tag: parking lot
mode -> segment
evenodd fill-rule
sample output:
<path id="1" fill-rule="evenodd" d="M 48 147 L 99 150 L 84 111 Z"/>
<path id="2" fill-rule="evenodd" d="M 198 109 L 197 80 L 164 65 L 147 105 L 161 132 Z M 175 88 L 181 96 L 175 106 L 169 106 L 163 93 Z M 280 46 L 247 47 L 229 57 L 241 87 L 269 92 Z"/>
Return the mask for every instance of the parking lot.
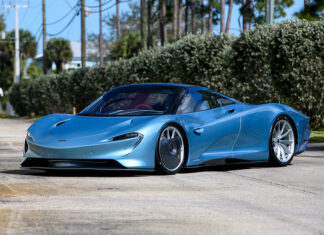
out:
<path id="1" fill-rule="evenodd" d="M 47 174 L 41 171 L 19 169 L 25 133 L 31 122 L 17 119 L 0 119 L 0 234 L 149 234 L 230 234 L 237 233 L 290 234 L 324 234 L 324 144 L 310 144 L 307 151 L 295 157 L 291 166 L 276 168 L 264 164 L 254 165 L 218 167 L 185 171 L 173 176 L 163 176 L 150 173 L 106 172 L 87 172 Z"/>

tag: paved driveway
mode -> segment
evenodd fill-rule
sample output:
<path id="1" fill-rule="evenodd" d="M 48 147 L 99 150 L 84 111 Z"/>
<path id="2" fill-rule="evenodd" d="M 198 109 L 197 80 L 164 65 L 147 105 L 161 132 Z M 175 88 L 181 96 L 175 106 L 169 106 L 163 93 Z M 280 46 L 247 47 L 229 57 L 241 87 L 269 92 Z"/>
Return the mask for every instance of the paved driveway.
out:
<path id="1" fill-rule="evenodd" d="M 262 234 L 324 234 L 324 145 L 311 144 L 306 152 L 296 157 L 289 167 L 275 168 L 264 165 L 255 165 L 236 167 L 217 167 L 183 172 L 173 176 L 160 176 L 152 174 L 110 173 L 45 174 L 41 171 L 21 170 L 19 164 L 22 158 L 22 148 L 26 129 L 31 124 L 26 121 L 14 119 L 0 119 L 0 234 L 84 234 L 220 234 L 247 233 Z"/>

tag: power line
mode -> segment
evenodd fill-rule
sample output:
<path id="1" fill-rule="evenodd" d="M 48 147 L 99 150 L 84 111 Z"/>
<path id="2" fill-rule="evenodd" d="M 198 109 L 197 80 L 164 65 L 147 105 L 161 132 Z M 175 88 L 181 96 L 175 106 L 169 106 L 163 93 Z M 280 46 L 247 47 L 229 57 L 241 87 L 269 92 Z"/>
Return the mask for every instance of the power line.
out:
<path id="1" fill-rule="evenodd" d="M 61 21 L 67 17 L 78 5 L 77 3 L 76 5 L 67 12 L 64 16 L 57 20 L 53 22 L 45 24 L 48 25 L 52 25 L 57 23 Z"/>
<path id="2" fill-rule="evenodd" d="M 101 4 L 101 7 L 106 5 L 112 1 L 113 0 L 107 0 L 106 2 Z M 95 6 L 91 6 L 85 5 L 85 7 L 90 8 L 99 8 L 100 5 Z"/>
<path id="3" fill-rule="evenodd" d="M 41 29 L 42 28 L 42 24 L 41 23 L 35 34 L 35 36 L 36 38 Z"/>
<path id="4" fill-rule="evenodd" d="M 65 26 L 63 29 L 56 33 L 50 34 L 52 33 L 45 33 L 49 36 L 56 36 L 60 34 L 68 28 L 74 20 L 78 14 L 79 13 L 79 9 L 78 9 L 67 24 Z"/>
<path id="5" fill-rule="evenodd" d="M 114 3 L 114 4 L 104 9 L 102 9 L 101 12 L 104 12 L 114 7 L 115 5 L 116 7 L 116 3 Z M 100 11 L 99 10 L 97 11 L 88 11 L 86 12 L 93 13 L 99 13 Z M 123 0 L 125 1 L 119 1 L 120 3 L 127 2 L 127 0 Z"/>
<path id="6" fill-rule="evenodd" d="M 37 39 L 37 45 L 43 33 L 42 32 L 41 30 L 40 33 Z"/>

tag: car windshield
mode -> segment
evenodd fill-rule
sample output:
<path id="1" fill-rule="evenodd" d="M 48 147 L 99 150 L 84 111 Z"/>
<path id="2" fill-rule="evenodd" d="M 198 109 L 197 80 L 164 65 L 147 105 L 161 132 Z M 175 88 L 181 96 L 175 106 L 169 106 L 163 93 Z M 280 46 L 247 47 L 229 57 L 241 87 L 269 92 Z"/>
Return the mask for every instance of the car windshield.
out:
<path id="1" fill-rule="evenodd" d="M 165 87 L 143 86 L 129 86 L 127 87 L 122 87 L 114 89 L 107 93 L 91 104 L 89 106 L 79 113 L 79 115 L 90 116 L 135 116 L 156 115 L 160 115 L 169 113 L 173 106 L 176 96 L 176 90 L 171 88 Z"/>

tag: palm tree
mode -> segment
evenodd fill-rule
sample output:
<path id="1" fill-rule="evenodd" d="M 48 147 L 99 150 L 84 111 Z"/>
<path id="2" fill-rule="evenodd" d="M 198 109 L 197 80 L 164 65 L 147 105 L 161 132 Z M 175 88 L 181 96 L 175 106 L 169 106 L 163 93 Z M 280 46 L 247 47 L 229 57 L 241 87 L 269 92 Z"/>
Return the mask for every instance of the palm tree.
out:
<path id="1" fill-rule="evenodd" d="M 48 64 L 50 64 L 54 62 L 56 66 L 56 73 L 60 73 L 63 69 L 64 67 L 64 63 L 65 63 L 71 60 L 73 55 L 72 54 L 71 46 L 69 41 L 62 38 L 53 38 L 49 40 L 47 44 L 46 55 L 47 60 L 51 63 Z"/>

